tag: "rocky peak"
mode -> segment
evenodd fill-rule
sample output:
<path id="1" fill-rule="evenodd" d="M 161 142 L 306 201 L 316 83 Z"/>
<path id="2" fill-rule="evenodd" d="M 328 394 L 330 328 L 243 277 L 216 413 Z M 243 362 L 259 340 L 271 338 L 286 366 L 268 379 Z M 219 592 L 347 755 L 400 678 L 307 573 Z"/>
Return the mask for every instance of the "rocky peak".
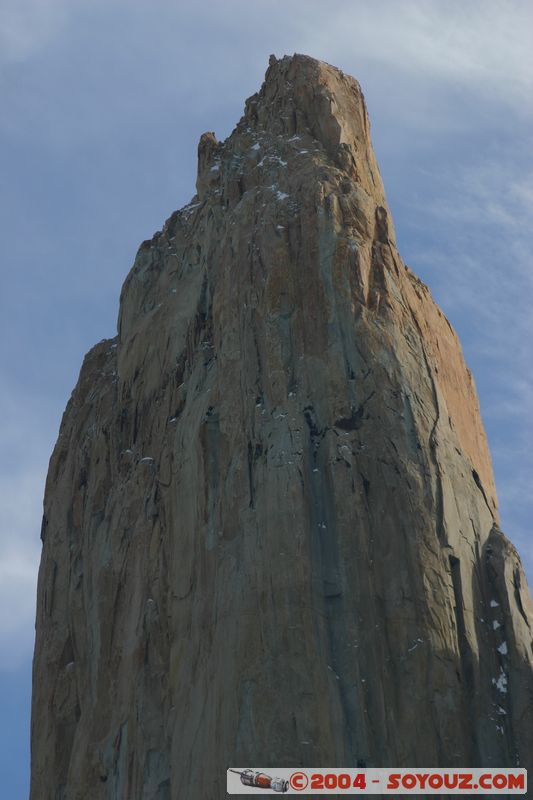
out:
<path id="1" fill-rule="evenodd" d="M 389 217 L 381 178 L 370 141 L 370 129 L 364 97 L 357 81 L 336 68 L 307 56 L 295 54 L 278 60 L 272 55 L 261 90 L 246 101 L 244 115 L 227 141 L 220 145 L 212 133 L 204 134 L 200 139 L 197 190 L 201 200 L 209 190 L 222 193 L 222 198 L 231 202 L 236 192 L 226 185 L 233 177 L 241 178 L 241 190 L 246 191 L 257 187 L 272 177 L 282 181 L 281 192 L 297 189 L 299 184 L 291 184 L 291 177 L 307 165 L 312 169 L 312 182 L 335 184 L 340 194 L 348 195 L 354 188 L 365 193 L 381 211 L 381 218 Z M 394 232 L 389 221 L 389 237 L 394 241 Z"/>
<path id="2" fill-rule="evenodd" d="M 146 798 L 212 800 L 223 796 L 228 765 L 533 767 L 533 605 L 518 554 L 500 530 L 492 467 L 475 388 L 455 333 L 425 285 L 402 263 L 371 144 L 364 101 L 357 82 L 327 64 L 297 55 L 271 60 L 264 83 L 225 142 L 206 132 L 199 142 L 197 195 L 141 247 L 121 292 L 118 337 L 100 342 L 87 356 L 61 426 L 47 481 L 38 599 L 32 726 L 32 800 Z"/>
<path id="3" fill-rule="evenodd" d="M 296 55 L 278 60 L 272 55 L 264 82 L 259 92 L 246 101 L 245 114 L 240 124 L 249 125 L 255 129 L 289 137 L 297 135 L 312 135 L 332 158 L 336 158 L 339 145 L 344 144 L 357 151 L 357 145 L 363 145 L 368 137 L 368 120 L 363 96 L 358 82 L 331 66 L 303 55 Z"/>

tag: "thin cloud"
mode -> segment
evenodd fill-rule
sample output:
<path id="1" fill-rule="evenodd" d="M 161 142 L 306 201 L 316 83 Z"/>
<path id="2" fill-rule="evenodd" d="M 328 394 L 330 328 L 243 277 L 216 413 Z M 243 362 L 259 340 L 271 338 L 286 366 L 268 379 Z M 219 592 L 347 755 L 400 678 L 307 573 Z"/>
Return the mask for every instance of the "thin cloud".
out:
<path id="1" fill-rule="evenodd" d="M 455 1 L 444 3 L 436 0 L 403 2 L 401 6 L 387 0 L 370 4 L 339 3 L 330 8 L 324 29 L 312 30 L 307 24 L 307 36 L 310 48 L 323 49 L 326 40 L 328 50 L 353 63 L 366 61 L 394 76 L 394 95 L 399 91 L 403 100 L 422 84 L 431 84 L 434 91 L 441 82 L 453 88 L 464 88 L 475 91 L 479 102 L 480 97 L 512 107 L 515 111 L 531 113 L 533 109 L 533 51 L 530 45 L 533 26 L 533 8 L 528 3 L 487 1 L 464 3 Z"/>

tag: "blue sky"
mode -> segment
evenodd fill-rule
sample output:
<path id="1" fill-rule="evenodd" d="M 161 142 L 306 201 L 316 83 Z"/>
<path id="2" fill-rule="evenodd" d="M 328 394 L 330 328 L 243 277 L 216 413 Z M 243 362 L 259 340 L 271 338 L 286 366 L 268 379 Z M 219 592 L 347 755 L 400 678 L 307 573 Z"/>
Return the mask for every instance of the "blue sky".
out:
<path id="1" fill-rule="evenodd" d="M 187 203 L 194 193 L 197 141 L 206 129 L 226 138 L 242 113 L 244 99 L 259 88 L 270 55 L 303 52 L 337 65 L 360 80 L 370 109 L 374 143 L 394 217 L 402 257 L 427 283 L 459 333 L 477 383 L 494 462 L 504 530 L 519 549 L 533 584 L 532 487 L 533 470 L 532 265 L 533 158 L 530 133 L 533 114 L 533 5 L 527 2 L 472 0 L 468 3 L 436 0 L 284 0 L 193 3 L 152 0 L 3 0 L 0 11 L 0 225 L 2 248 L 0 395 L 0 768 L 3 796 L 16 800 L 27 796 L 30 677 L 36 572 L 40 553 L 39 533 L 45 473 L 63 410 L 76 380 L 83 354 L 98 340 L 115 334 L 119 291 L 140 242 L 154 233 L 173 210 Z"/>

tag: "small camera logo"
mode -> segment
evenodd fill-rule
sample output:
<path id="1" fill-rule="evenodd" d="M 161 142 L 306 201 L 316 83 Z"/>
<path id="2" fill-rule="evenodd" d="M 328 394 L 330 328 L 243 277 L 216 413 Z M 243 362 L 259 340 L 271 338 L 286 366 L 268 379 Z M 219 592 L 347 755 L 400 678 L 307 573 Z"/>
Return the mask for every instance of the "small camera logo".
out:
<path id="1" fill-rule="evenodd" d="M 286 793 L 289 788 L 289 782 L 285 779 L 276 777 L 272 777 L 264 773 L 255 770 L 249 769 L 241 771 L 233 769 L 229 769 L 230 772 L 240 775 L 240 780 L 243 785 L 282 793 Z"/>

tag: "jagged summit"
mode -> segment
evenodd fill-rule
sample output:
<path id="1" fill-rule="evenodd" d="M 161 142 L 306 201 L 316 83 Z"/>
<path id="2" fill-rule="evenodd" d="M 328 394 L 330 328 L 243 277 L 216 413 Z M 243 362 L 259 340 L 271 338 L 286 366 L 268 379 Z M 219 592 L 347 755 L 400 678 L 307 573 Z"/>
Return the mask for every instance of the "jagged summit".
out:
<path id="1" fill-rule="evenodd" d="M 272 55 L 262 88 L 246 101 L 245 113 L 228 139 L 223 143 L 218 142 L 214 133 L 202 134 L 198 150 L 198 196 L 202 199 L 207 188 L 216 189 L 221 182 L 221 164 L 229 166 L 231 174 L 245 174 L 248 181 L 254 174 L 258 181 L 278 164 L 284 177 L 291 178 L 293 160 L 312 162 L 314 168 L 333 169 L 333 174 L 341 180 L 353 182 L 387 210 L 382 181 L 370 141 L 368 116 L 363 94 L 357 81 L 334 67 L 307 56 L 298 54 L 277 60 Z"/>
<path id="2" fill-rule="evenodd" d="M 32 723 L 32 800 L 137 798 L 212 800 L 223 796 L 227 766 L 523 766 L 533 770 L 533 605 L 519 557 L 500 529 L 491 462 L 474 385 L 456 335 L 424 285 L 401 261 L 370 139 L 364 100 L 357 82 L 327 64 L 297 55 L 271 61 L 265 81 L 226 142 L 207 132 L 199 141 L 197 195 L 141 247 L 121 293 L 118 336 L 95 345 L 85 360 L 50 463 L 44 506 L 43 551 L 39 578 Z"/>
<path id="3" fill-rule="evenodd" d="M 272 55 L 261 90 L 246 101 L 244 116 L 238 127 L 247 126 L 289 136 L 301 134 L 313 136 L 333 158 L 337 158 L 339 145 L 355 146 L 363 144 L 368 137 L 369 126 L 363 94 L 357 81 L 331 66 L 304 55 L 295 55 L 278 60 Z"/>
<path id="4" fill-rule="evenodd" d="M 237 133 L 250 128 L 290 136 L 301 134 L 312 134 L 332 155 L 340 143 L 352 144 L 355 139 L 363 140 L 368 137 L 369 125 L 364 98 L 358 82 L 335 67 L 305 55 L 296 54 L 278 59 L 272 54 L 261 89 L 246 100 L 244 114 L 235 129 Z"/>

